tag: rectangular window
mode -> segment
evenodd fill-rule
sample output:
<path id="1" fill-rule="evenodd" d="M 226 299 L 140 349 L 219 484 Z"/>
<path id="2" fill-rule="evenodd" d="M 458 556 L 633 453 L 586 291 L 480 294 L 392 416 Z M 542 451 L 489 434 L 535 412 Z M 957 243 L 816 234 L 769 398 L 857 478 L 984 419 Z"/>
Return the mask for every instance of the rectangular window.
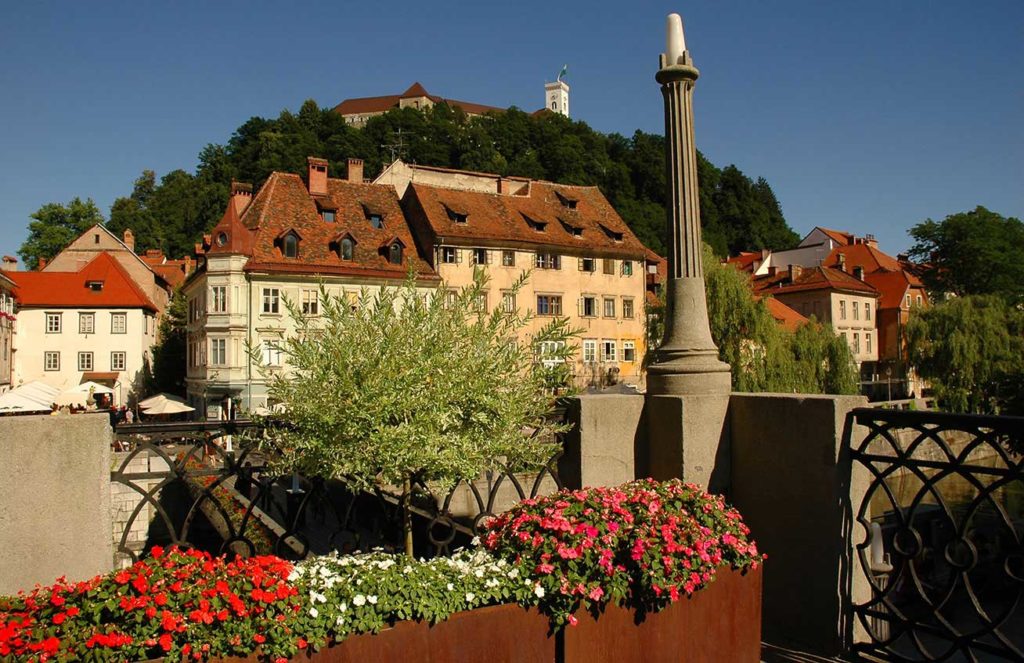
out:
<path id="1" fill-rule="evenodd" d="M 504 291 L 502 294 L 502 308 L 505 313 L 514 313 L 516 310 L 516 293 L 509 291 Z"/>
<path id="2" fill-rule="evenodd" d="M 562 341 L 543 341 L 539 348 L 539 357 L 542 364 L 547 367 L 551 367 L 555 365 L 565 363 L 564 357 L 554 356 L 564 350 L 565 343 Z"/>
<path id="3" fill-rule="evenodd" d="M 226 300 L 227 290 L 226 286 L 212 286 L 210 294 L 211 300 L 211 312 L 216 313 L 225 313 L 227 310 Z"/>
<path id="4" fill-rule="evenodd" d="M 872 351 L 872 337 L 870 333 L 865 333 L 865 338 L 866 352 L 870 354 Z"/>
<path id="5" fill-rule="evenodd" d="M 477 265 L 487 265 L 490 261 L 489 251 L 486 249 L 476 248 L 472 250 L 472 264 Z"/>
<path id="6" fill-rule="evenodd" d="M 126 370 L 126 353 L 121 351 L 111 352 L 110 363 L 110 371 L 122 371 Z"/>
<path id="7" fill-rule="evenodd" d="M 303 289 L 301 293 L 301 309 L 303 315 L 312 316 L 319 316 L 319 292 L 315 289 Z"/>
<path id="8" fill-rule="evenodd" d="M 605 258 L 603 261 L 603 273 L 609 275 L 613 275 L 616 273 L 615 268 L 615 260 L 613 259 Z"/>
<path id="9" fill-rule="evenodd" d="M 262 346 L 262 354 L 263 364 L 269 366 L 281 366 L 282 351 L 280 349 L 276 341 L 270 340 L 264 340 Z"/>
<path id="10" fill-rule="evenodd" d="M 847 316 L 846 305 L 846 301 L 841 299 L 839 303 L 840 307 L 840 320 L 846 320 Z"/>
<path id="11" fill-rule="evenodd" d="M 580 298 L 580 317 L 595 317 L 598 315 L 597 310 L 597 304 L 598 306 L 597 298 L 592 296 L 585 296 Z"/>
<path id="12" fill-rule="evenodd" d="M 586 272 L 595 272 L 597 267 L 597 260 L 593 258 L 579 258 L 579 270 Z"/>
<path id="13" fill-rule="evenodd" d="M 865 303 L 864 312 L 865 310 L 865 320 L 871 320 L 871 304 L 869 303 Z"/>
<path id="14" fill-rule="evenodd" d="M 630 341 L 623 341 L 622 356 L 622 361 L 627 362 L 635 362 L 635 345 L 634 341 Z"/>
<path id="15" fill-rule="evenodd" d="M 515 266 L 515 251 L 505 250 L 502 253 L 502 265 L 506 267 L 510 267 Z"/>
<path id="16" fill-rule="evenodd" d="M 908 293 L 905 297 L 905 307 L 909 309 L 911 305 L 911 295 Z"/>
<path id="17" fill-rule="evenodd" d="M 921 295 L 917 295 L 915 300 L 918 307 L 922 306 L 923 300 L 922 296 Z"/>
<path id="18" fill-rule="evenodd" d="M 210 366 L 224 366 L 227 364 L 226 357 L 227 341 L 223 338 L 211 339 L 210 346 Z"/>
<path id="19" fill-rule="evenodd" d="M 634 319 L 634 300 L 631 298 L 623 298 L 622 305 L 622 317 L 626 319 Z"/>
<path id="20" fill-rule="evenodd" d="M 46 351 L 44 354 L 44 371 L 60 371 L 60 353 L 55 351 Z"/>
<path id="21" fill-rule="evenodd" d="M 456 305 L 458 300 L 459 294 L 457 290 L 449 289 L 444 292 L 444 307 L 447 309 L 454 309 Z"/>
<path id="22" fill-rule="evenodd" d="M 262 309 L 263 313 L 275 314 L 279 313 L 280 301 L 280 294 L 278 288 L 264 288 L 262 292 L 263 301 L 263 305 Z"/>
<path id="23" fill-rule="evenodd" d="M 607 297 L 603 299 L 604 311 L 604 317 L 609 318 L 614 318 L 616 314 L 616 299 Z"/>
<path id="24" fill-rule="evenodd" d="M 633 276 L 633 261 L 629 260 L 623 260 L 621 267 L 621 274 L 624 276 Z"/>
<path id="25" fill-rule="evenodd" d="M 91 334 L 95 333 L 95 313 L 80 313 L 79 322 L 79 334 Z"/>
<path id="26" fill-rule="evenodd" d="M 331 210 L 322 210 L 322 217 L 325 222 L 335 222 L 335 211 Z"/>
<path id="27" fill-rule="evenodd" d="M 595 363 L 597 360 L 597 343 L 596 339 L 584 339 L 583 344 L 583 361 L 586 363 Z"/>
<path id="28" fill-rule="evenodd" d="M 549 269 L 560 270 L 560 255 L 551 253 L 536 253 L 536 268 L 541 269 Z"/>
<path id="29" fill-rule="evenodd" d="M 852 350 L 855 355 L 860 353 L 860 334 L 855 332 L 854 334 L 853 332 Z"/>
<path id="30" fill-rule="evenodd" d="M 127 314 L 122 312 L 111 313 L 111 334 L 126 334 L 126 322 Z"/>
<path id="31" fill-rule="evenodd" d="M 78 352 L 78 371 L 92 371 L 94 365 L 92 352 Z"/>
<path id="32" fill-rule="evenodd" d="M 477 296 L 474 302 L 474 310 L 479 313 L 487 313 L 488 309 L 488 300 L 486 292 L 480 292 Z"/>
<path id="33" fill-rule="evenodd" d="M 562 295 L 537 295 L 537 315 L 552 316 L 558 316 L 562 315 Z"/>
<path id="34" fill-rule="evenodd" d="M 601 344 L 602 356 L 602 362 L 617 362 L 616 347 L 616 340 L 602 340 Z"/>
<path id="35" fill-rule="evenodd" d="M 460 262 L 460 257 L 459 250 L 454 247 L 442 247 L 441 252 L 441 259 L 443 263 L 450 264 L 454 264 Z"/>
<path id="36" fill-rule="evenodd" d="M 61 314 L 57 313 L 46 313 L 46 333 L 61 333 L 62 326 L 61 321 Z"/>
<path id="37" fill-rule="evenodd" d="M 859 320 L 859 302 L 853 300 L 852 304 L 853 320 Z"/>

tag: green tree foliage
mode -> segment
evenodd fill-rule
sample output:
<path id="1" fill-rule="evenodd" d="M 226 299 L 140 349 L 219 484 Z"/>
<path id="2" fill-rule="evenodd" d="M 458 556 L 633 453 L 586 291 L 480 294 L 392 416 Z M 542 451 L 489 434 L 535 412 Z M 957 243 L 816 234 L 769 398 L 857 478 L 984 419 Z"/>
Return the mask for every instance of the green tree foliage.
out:
<path id="1" fill-rule="evenodd" d="M 159 328 L 159 342 L 152 349 L 152 376 L 147 393 L 162 392 L 185 396 L 186 391 L 185 383 L 187 362 L 186 354 L 187 344 L 187 301 L 180 289 L 174 293 L 162 315 Z"/>
<path id="2" fill-rule="evenodd" d="M 73 240 L 91 226 L 104 223 L 103 216 L 90 197 L 84 201 L 76 197 L 65 205 L 57 203 L 47 203 L 31 215 L 32 220 L 29 225 L 29 236 L 22 245 L 18 252 L 27 269 L 36 270 L 40 259 L 50 260 Z"/>
<path id="3" fill-rule="evenodd" d="M 930 382 L 941 408 L 955 412 L 996 413 L 1024 415 L 1024 311 L 996 295 L 971 295 L 949 299 L 928 308 L 913 308 L 907 328 L 909 362 L 922 378 Z"/>
<path id="4" fill-rule="evenodd" d="M 923 265 L 922 278 L 929 291 L 938 295 L 952 294 L 958 296 L 996 294 L 1018 303 L 1024 302 L 1024 264 L 1019 257 L 1024 254 L 1024 223 L 1013 217 L 1006 218 L 979 205 L 972 211 L 949 215 L 941 223 L 929 219 L 915 226 L 909 231 L 915 242 L 910 252 L 910 258 Z"/>
<path id="5" fill-rule="evenodd" d="M 253 117 L 239 127 L 225 144 L 204 146 L 194 175 L 177 169 L 157 180 L 153 171 L 143 171 L 129 196 L 117 199 L 112 207 L 110 229 L 119 234 L 129 227 L 135 232 L 137 250 L 159 248 L 172 257 L 191 253 L 195 244 L 222 216 L 231 179 L 253 183 L 258 188 L 274 170 L 306 174 L 308 155 L 327 158 L 331 174 L 343 177 L 348 157 L 364 159 L 366 176 L 373 177 L 397 157 L 413 163 L 528 177 L 571 184 L 598 185 L 644 244 L 663 255 L 665 251 L 665 204 L 664 137 L 637 131 L 631 137 L 597 132 L 584 123 L 551 113 L 531 115 L 515 109 L 472 119 L 459 109 L 440 104 L 422 112 L 411 108 L 396 109 L 370 119 L 361 130 L 349 126 L 339 114 L 306 100 L 297 113 L 285 110 L 275 119 Z M 763 248 L 784 249 L 795 245 L 797 237 L 787 225 L 773 192 L 763 179 L 754 182 L 733 166 L 720 170 L 698 154 L 701 208 L 705 237 L 719 255 Z"/>
<path id="6" fill-rule="evenodd" d="M 549 385 L 551 371 L 536 358 L 542 347 L 553 348 L 542 356 L 555 368 L 574 351 L 570 344 L 573 334 L 564 318 L 551 321 L 524 344 L 517 337 L 530 318 L 496 307 L 489 315 L 477 307 L 486 287 L 486 276 L 479 270 L 473 284 L 455 292 L 443 287 L 428 293 L 418 290 L 411 275 L 402 288 L 383 288 L 378 295 L 365 290 L 356 305 L 321 289 L 321 317 L 303 316 L 291 301 L 287 305 L 296 330 L 279 344 L 289 369 L 267 374 L 270 396 L 281 404 L 288 424 L 276 442 L 282 467 L 341 480 L 357 489 L 403 485 L 407 500 L 413 481 L 435 481 L 448 485 L 460 479 L 475 479 L 486 469 L 534 467 L 547 461 L 556 446 L 544 432 L 561 428 L 545 418 L 554 406 Z M 253 348 L 253 361 L 260 362 L 259 348 Z M 518 290 L 526 281 L 525 274 L 513 289 Z"/>
<path id="7" fill-rule="evenodd" d="M 712 336 L 719 348 L 721 359 L 731 364 L 734 390 L 749 392 L 783 392 L 849 394 L 857 393 L 857 376 L 851 353 L 846 343 L 827 325 L 819 323 L 813 319 L 793 333 L 782 330 L 772 317 L 763 301 L 755 298 L 747 276 L 731 266 L 719 263 L 706 246 L 704 258 L 709 320 Z"/>

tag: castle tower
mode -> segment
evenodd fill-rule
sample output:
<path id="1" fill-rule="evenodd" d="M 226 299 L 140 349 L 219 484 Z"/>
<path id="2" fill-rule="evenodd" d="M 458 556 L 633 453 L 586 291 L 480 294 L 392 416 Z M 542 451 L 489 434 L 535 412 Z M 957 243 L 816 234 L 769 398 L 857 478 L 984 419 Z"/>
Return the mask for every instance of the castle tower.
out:
<path id="1" fill-rule="evenodd" d="M 544 108 L 553 112 L 569 117 L 569 85 L 561 79 L 566 73 L 568 67 L 564 67 L 555 82 L 545 83 L 545 104 Z"/>
<path id="2" fill-rule="evenodd" d="M 664 340 L 648 373 L 648 392 L 655 394 L 729 394 L 731 387 L 730 367 L 718 359 L 718 350 L 710 334 L 702 260 L 702 243 L 692 100 L 695 82 L 699 75 L 685 46 L 682 23 L 678 13 L 668 16 L 666 52 L 661 57 L 656 79 L 661 85 L 664 102 L 666 138 L 666 170 L 668 186 L 667 215 L 669 238 L 667 308 Z"/>

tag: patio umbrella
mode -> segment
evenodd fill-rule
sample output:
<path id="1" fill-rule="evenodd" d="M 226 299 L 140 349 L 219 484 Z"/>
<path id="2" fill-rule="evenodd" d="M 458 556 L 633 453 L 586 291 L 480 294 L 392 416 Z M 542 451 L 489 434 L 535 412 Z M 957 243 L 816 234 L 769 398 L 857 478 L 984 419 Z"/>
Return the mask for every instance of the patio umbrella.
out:
<path id="1" fill-rule="evenodd" d="M 59 405 L 75 405 L 86 406 L 91 392 L 94 398 L 100 394 L 114 394 L 112 389 L 96 382 L 87 381 L 75 386 L 60 393 L 56 400 Z"/>
<path id="2" fill-rule="evenodd" d="M 152 404 L 150 407 L 142 409 L 143 413 L 150 416 L 155 415 L 176 414 L 194 411 L 194 408 L 184 403 L 174 400 L 166 399 Z"/>
<path id="3" fill-rule="evenodd" d="M 49 411 L 61 390 L 39 381 L 31 381 L 0 395 L 0 411 L 16 412 Z"/>
<path id="4" fill-rule="evenodd" d="M 138 407 L 143 410 L 150 408 L 159 403 L 170 401 L 185 405 L 186 402 L 183 398 L 169 393 L 159 393 L 159 394 L 146 398 L 138 403 Z"/>

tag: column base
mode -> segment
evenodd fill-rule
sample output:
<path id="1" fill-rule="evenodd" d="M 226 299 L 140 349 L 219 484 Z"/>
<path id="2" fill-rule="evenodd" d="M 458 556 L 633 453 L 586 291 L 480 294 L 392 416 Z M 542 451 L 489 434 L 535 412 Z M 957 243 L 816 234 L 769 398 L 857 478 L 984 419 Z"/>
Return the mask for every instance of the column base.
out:
<path id="1" fill-rule="evenodd" d="M 657 362 L 649 367 L 647 373 L 647 394 L 677 394 L 682 395 L 695 394 L 728 394 L 732 391 L 730 366 L 719 360 L 717 351 L 674 351 L 662 349 L 657 352 Z"/>

